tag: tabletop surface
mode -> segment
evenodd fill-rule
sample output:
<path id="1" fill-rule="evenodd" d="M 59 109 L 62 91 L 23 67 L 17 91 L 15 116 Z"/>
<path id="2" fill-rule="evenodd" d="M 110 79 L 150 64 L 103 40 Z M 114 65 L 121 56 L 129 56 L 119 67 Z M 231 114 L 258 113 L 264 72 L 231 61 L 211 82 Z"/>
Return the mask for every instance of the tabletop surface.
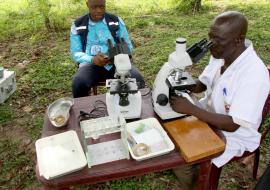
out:
<path id="1" fill-rule="evenodd" d="M 179 152 L 176 149 L 171 152 L 165 155 L 160 156 L 146 160 L 142 161 L 137 161 L 132 159 L 128 160 L 125 159 L 108 163 L 97 165 L 90 168 L 86 167 L 78 171 L 64 176 L 49 180 L 47 180 L 39 175 L 38 170 L 38 164 L 36 168 L 37 178 L 45 185 L 51 187 L 64 187 L 73 186 L 78 184 L 93 183 L 103 182 L 105 181 L 123 178 L 140 175 L 152 172 L 163 171 L 161 170 L 171 169 L 178 166 L 187 164 Z M 75 130 L 81 141 L 81 132 L 79 126 L 79 119 L 80 111 L 90 112 L 93 108 L 93 106 L 97 100 L 105 101 L 105 94 L 80 98 L 75 98 L 75 102 L 73 106 L 70 111 L 70 117 L 67 126 L 60 128 L 55 128 L 50 122 L 46 115 L 44 119 L 44 123 L 42 133 L 42 137 L 44 137 L 56 134 L 70 130 Z M 153 109 L 151 96 L 150 89 L 146 88 L 141 90 L 142 96 L 142 108 L 141 119 L 152 117 L 159 119 L 157 115 L 155 114 Z M 210 160 L 217 155 L 213 155 L 190 163 L 188 164 L 196 163 L 200 163 Z M 163 121 L 159 120 L 161 124 L 161 126 Z M 126 122 L 133 121 L 135 120 L 129 120 Z"/>

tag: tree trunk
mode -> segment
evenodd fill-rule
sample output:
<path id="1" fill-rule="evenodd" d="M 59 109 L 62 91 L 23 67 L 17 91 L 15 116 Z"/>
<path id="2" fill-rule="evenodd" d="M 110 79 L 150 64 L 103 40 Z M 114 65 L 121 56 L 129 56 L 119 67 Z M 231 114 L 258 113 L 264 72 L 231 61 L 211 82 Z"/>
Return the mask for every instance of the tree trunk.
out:
<path id="1" fill-rule="evenodd" d="M 44 21 L 46 29 L 49 31 L 51 30 L 51 23 L 49 17 L 44 15 Z"/>
<path id="2" fill-rule="evenodd" d="M 200 10 L 201 8 L 201 0 L 193 0 L 192 5 L 193 11 L 195 11 L 195 12 Z"/>
<path id="3" fill-rule="evenodd" d="M 183 3 L 184 7 L 186 7 L 186 9 L 193 10 L 191 11 L 196 12 L 200 10 L 202 5 L 201 4 L 201 0 L 182 0 L 181 3 Z"/>

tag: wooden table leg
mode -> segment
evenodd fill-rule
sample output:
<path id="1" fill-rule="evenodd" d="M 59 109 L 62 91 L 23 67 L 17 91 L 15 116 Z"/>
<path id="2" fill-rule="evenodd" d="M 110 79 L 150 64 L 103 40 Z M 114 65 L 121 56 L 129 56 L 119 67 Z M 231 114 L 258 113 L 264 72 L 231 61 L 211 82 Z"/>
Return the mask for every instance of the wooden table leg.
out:
<path id="1" fill-rule="evenodd" d="M 66 188 L 60 188 L 57 190 L 70 190 L 70 188 L 68 187 L 64 187 Z"/>
<path id="2" fill-rule="evenodd" d="M 200 163 L 200 166 L 198 179 L 197 184 L 198 190 L 209 190 L 210 170 L 211 172 L 211 160 L 210 160 L 208 161 L 207 161 Z"/>
<path id="3" fill-rule="evenodd" d="M 56 188 L 50 187 L 48 187 L 44 186 L 44 189 L 47 190 L 70 190 L 70 188 L 68 187 L 64 187 L 58 188 L 54 187 Z"/>

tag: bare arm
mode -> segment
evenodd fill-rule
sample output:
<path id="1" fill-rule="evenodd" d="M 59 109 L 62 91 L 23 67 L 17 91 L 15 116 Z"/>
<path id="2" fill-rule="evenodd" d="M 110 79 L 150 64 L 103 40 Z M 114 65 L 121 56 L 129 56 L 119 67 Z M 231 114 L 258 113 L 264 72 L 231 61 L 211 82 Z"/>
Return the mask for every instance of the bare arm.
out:
<path id="1" fill-rule="evenodd" d="M 171 97 L 170 102 L 172 107 L 174 111 L 181 113 L 192 115 L 205 122 L 217 128 L 225 131 L 232 132 L 236 131 L 239 127 L 239 125 L 234 123 L 232 117 L 227 115 L 220 114 L 209 112 L 194 105 L 185 98 L 183 97 L 177 97 L 173 96 L 175 97 Z"/>

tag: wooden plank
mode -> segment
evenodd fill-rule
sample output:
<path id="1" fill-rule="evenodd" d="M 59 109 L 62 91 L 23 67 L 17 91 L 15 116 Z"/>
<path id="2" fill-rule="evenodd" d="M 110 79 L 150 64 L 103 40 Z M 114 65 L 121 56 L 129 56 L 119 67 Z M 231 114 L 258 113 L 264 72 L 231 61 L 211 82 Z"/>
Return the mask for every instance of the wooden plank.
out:
<path id="1" fill-rule="evenodd" d="M 182 155 L 187 162 L 191 162 L 211 155 L 224 151 L 225 147 L 225 143 L 218 136 L 206 123 L 199 120 L 195 117 L 188 117 L 181 119 L 176 120 L 163 123 L 164 128 L 165 128 L 174 142 L 176 146 L 180 151 Z"/>

